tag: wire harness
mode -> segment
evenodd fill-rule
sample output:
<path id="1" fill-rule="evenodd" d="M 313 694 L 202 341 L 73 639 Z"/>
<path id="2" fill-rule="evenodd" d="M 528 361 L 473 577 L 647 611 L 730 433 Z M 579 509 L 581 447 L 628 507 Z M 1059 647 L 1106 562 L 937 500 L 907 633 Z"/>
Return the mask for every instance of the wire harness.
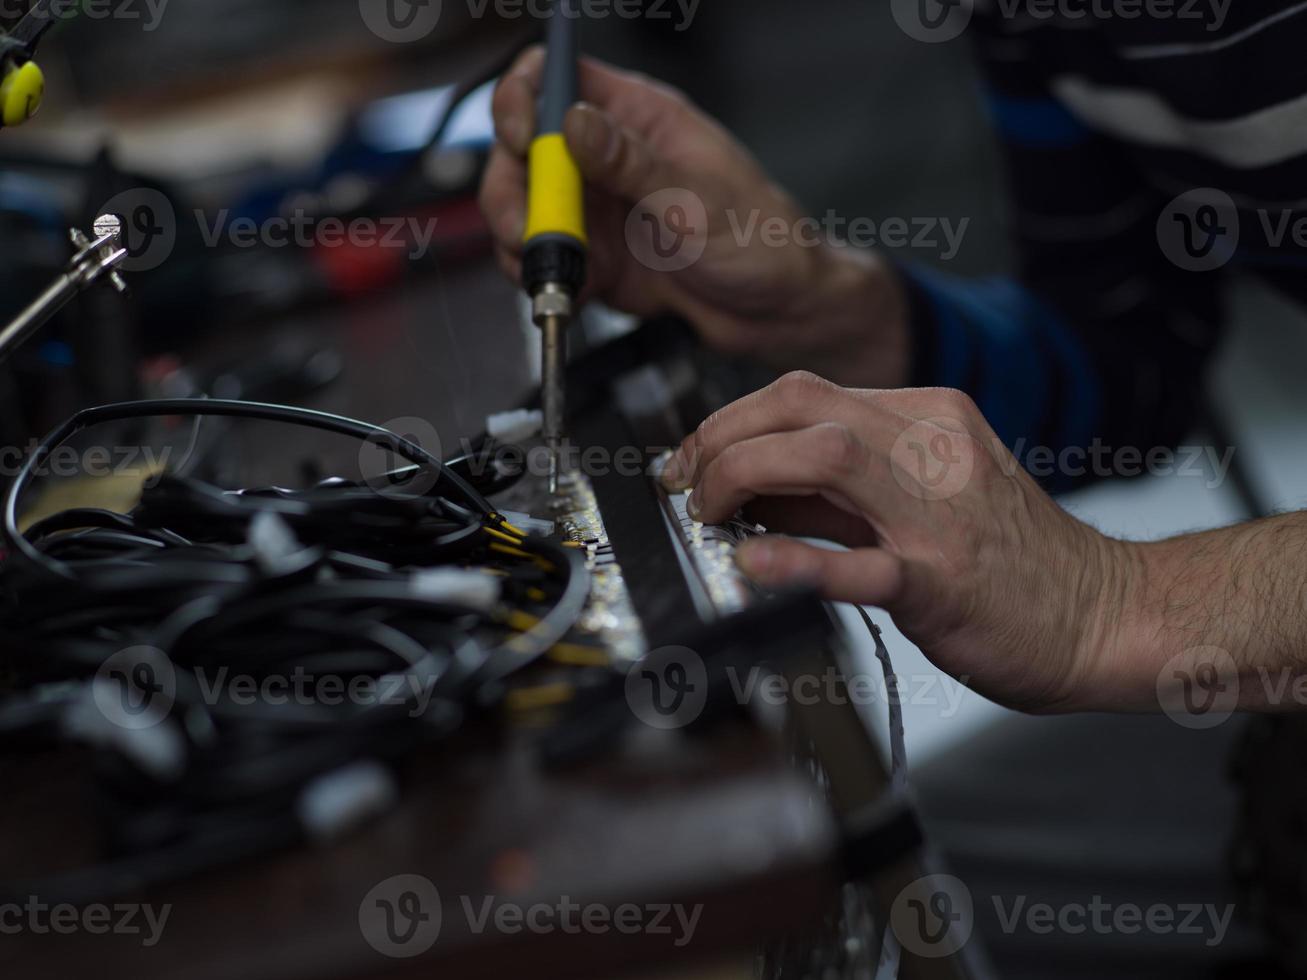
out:
<path id="1" fill-rule="evenodd" d="M 468 455 L 448 466 L 413 442 L 366 423 L 300 408 L 218 400 L 158 400 L 101 407 L 80 413 L 45 438 L 26 461 L 3 499 L 4 560 L 0 565 L 0 751 L 33 744 L 89 743 L 95 747 L 96 790 L 109 856 L 107 863 L 45 883 L 41 892 L 78 897 L 130 888 L 301 839 L 334 837 L 392 803 L 402 762 L 510 702 L 514 687 L 560 667 L 549 654 L 570 639 L 589 597 L 588 574 L 580 551 L 518 529 L 493 508 L 467 474 Z M 304 426 L 372 442 L 410 462 L 382 492 L 367 483 L 332 478 L 308 489 L 223 489 L 192 478 L 167 474 L 146 487 L 130 514 L 91 509 L 67 510 L 20 530 L 23 496 L 46 458 L 82 430 L 105 423 L 172 416 L 235 417 Z M 495 449 L 483 443 L 474 454 L 490 460 Z"/>

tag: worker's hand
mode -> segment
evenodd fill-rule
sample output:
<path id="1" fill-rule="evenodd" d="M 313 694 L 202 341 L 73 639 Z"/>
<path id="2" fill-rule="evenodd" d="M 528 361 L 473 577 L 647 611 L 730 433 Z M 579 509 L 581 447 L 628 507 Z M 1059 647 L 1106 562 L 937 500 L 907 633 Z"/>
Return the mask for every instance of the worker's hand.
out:
<path id="1" fill-rule="evenodd" d="M 710 344 L 727 351 L 757 355 L 779 366 L 808 367 L 845 382 L 891 387 L 906 383 L 910 354 L 902 293 L 891 270 L 871 253 L 763 233 L 769 225 L 793 231 L 804 215 L 731 135 L 674 91 L 651 80 L 587 60 L 581 64 L 580 89 L 584 100 L 567 115 L 564 134 L 587 183 L 587 217 L 591 240 L 589 294 L 620 310 L 642 316 L 674 312 L 692 322 Z M 495 236 L 499 258 L 508 275 L 519 282 L 526 209 L 527 153 L 535 131 L 535 106 L 544 53 L 538 48 L 528 51 L 500 82 L 493 100 L 497 140 L 482 186 L 481 204 Z M 669 255 L 667 263 L 634 247 L 627 230 L 692 252 Z"/>
<path id="2" fill-rule="evenodd" d="M 723 522 L 742 508 L 774 531 L 839 541 L 853 550 L 836 552 L 772 534 L 745 544 L 738 553 L 741 569 L 765 588 L 814 585 L 829 599 L 881 606 L 939 667 L 995 700 L 1027 711 L 1049 711 L 1117 707 L 1104 663 L 1117 648 L 1117 629 L 1126 597 L 1134 594 L 1135 546 L 1112 540 L 1070 517 L 1044 493 L 1004 447 L 967 395 L 944 389 L 846 390 L 810 374 L 795 373 L 711 416 L 670 461 L 666 482 L 678 488 L 692 486 L 691 513 L 705 523 Z"/>

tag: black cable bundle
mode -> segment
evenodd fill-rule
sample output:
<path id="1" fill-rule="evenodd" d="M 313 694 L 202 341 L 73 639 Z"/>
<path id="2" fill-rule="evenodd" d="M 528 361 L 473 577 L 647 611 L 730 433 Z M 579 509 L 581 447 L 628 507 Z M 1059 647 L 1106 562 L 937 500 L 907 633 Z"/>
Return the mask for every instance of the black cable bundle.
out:
<path id="1" fill-rule="evenodd" d="M 18 693 L 0 697 L 0 751 L 20 743 L 89 742 L 97 746 L 97 783 L 113 858 L 109 863 L 44 884 L 39 893 L 80 897 L 122 890 L 305 837 L 330 836 L 382 808 L 394 797 L 392 765 L 453 733 L 502 699 L 507 682 L 537 663 L 573 630 L 590 593 L 581 553 L 514 529 L 461 475 L 409 441 L 371 425 L 307 410 L 239 402 L 173 400 L 110 406 L 81 413 L 48 437 L 29 458 L 4 499 L 5 560 L 0 565 L 0 671 Z M 71 509 L 19 531 L 19 498 L 44 459 L 81 429 L 110 421 L 174 415 L 248 417 L 308 426 L 371 441 L 416 465 L 395 474 L 434 485 L 422 493 L 329 479 L 312 489 L 228 491 L 191 479 L 167 476 L 145 491 L 131 514 Z"/>

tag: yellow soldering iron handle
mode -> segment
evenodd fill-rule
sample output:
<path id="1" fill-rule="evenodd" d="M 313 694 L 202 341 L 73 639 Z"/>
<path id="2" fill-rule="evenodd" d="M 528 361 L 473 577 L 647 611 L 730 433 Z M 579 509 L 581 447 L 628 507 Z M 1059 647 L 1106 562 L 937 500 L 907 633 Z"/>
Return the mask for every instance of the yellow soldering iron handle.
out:
<path id="1" fill-rule="evenodd" d="M 528 246 L 541 236 L 560 235 L 572 238 L 584 247 L 588 245 L 584 208 L 582 176 L 561 132 L 548 132 L 536 137 L 529 150 L 529 186 L 527 220 L 525 241 Z"/>
<path id="2" fill-rule="evenodd" d="M 539 103 L 537 135 L 529 150 L 528 204 L 523 271 L 526 289 L 532 296 L 549 283 L 566 289 L 575 296 L 584 284 L 586 253 L 588 248 L 582 176 L 563 135 L 563 121 L 578 95 L 578 40 L 579 14 L 573 0 L 557 0 L 548 25 L 547 53 Z"/>
<path id="3" fill-rule="evenodd" d="M 6 64 L 3 77 L 0 81 L 0 122 L 6 127 L 18 126 L 32 118 L 39 109 L 45 92 L 45 76 L 35 61 L 27 61 L 19 66 L 10 62 Z"/>

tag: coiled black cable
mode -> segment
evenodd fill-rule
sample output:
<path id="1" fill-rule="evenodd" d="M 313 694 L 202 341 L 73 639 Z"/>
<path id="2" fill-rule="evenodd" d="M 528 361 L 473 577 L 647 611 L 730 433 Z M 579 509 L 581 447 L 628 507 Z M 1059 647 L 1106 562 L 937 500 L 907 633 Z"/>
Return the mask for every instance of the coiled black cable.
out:
<path id="1" fill-rule="evenodd" d="M 374 425 L 300 408 L 214 400 L 160 400 L 81 411 L 40 442 L 3 497 L 3 529 L 8 551 L 0 565 L 0 668 L 17 694 L 0 698 L 0 747 L 90 740 L 99 746 L 96 773 L 109 862 L 46 885 L 73 896 L 149 881 L 306 834 L 300 809 L 314 785 L 362 760 L 392 766 L 494 709 L 517 678 L 544 664 L 549 651 L 573 634 L 590 594 L 582 553 L 513 528 L 466 478 L 409 440 Z M 67 510 L 20 530 L 21 498 L 42 463 L 71 437 L 90 426 L 135 418 L 190 415 L 240 417 L 306 426 L 374 442 L 436 477 L 425 493 L 389 493 L 336 478 L 305 490 L 226 490 L 191 479 L 167 476 L 143 488 L 140 503 L 127 515 L 92 509 Z M 114 729 L 92 710 L 106 694 L 127 699 L 151 684 L 167 688 L 164 710 L 148 732 Z M 327 682 L 365 695 L 332 700 L 320 694 Z M 230 678 L 238 678 L 259 696 L 239 697 Z M 130 653 L 112 678 L 104 669 Z M 291 692 L 274 703 L 266 691 Z"/>

